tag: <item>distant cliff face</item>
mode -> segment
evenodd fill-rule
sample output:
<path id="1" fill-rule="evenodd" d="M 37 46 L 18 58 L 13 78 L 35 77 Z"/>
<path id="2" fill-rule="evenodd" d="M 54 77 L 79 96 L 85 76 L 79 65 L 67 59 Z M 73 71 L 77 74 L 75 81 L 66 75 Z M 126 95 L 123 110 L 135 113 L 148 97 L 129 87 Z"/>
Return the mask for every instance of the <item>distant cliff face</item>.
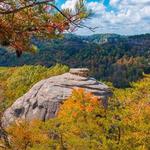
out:
<path id="1" fill-rule="evenodd" d="M 54 118 L 59 110 L 59 108 L 60 104 L 70 96 L 74 88 L 84 88 L 86 91 L 91 92 L 96 95 L 99 99 L 103 101 L 104 107 L 107 107 L 107 103 L 108 97 L 112 94 L 109 88 L 109 87 L 104 84 L 97 81 L 93 78 L 88 77 L 88 70 L 86 69 L 71 69 L 69 73 L 65 73 L 65 74 L 49 78 L 50 79 L 43 80 L 39 82 L 31 88 L 32 89 L 23 96 L 17 100 L 16 101 L 12 106 L 5 111 L 2 119 L 2 123 L 4 127 L 5 127 L 19 119 L 31 120 L 35 119 L 39 119 L 44 121 L 50 118 Z"/>

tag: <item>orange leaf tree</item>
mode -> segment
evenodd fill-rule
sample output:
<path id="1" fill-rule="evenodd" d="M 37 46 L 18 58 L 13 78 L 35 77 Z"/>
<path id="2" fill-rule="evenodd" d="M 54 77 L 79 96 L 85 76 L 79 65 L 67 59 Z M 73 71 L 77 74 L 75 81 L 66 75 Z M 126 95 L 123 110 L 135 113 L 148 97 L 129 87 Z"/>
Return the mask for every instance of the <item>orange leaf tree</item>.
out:
<path id="1" fill-rule="evenodd" d="M 6 129 L 7 133 L 8 135 L 9 133 L 10 146 L 5 148 L 16 150 L 21 150 L 38 149 L 47 149 L 49 145 L 49 139 L 47 134 L 48 133 L 43 130 L 42 131 L 43 122 L 39 121 L 33 121 L 29 123 L 29 122 L 19 120 L 15 122 L 17 123 L 11 126 Z"/>
<path id="2" fill-rule="evenodd" d="M 0 0 L 0 44 L 5 46 L 9 46 L 15 50 L 18 56 L 20 56 L 21 55 L 23 51 L 35 51 L 36 47 L 32 44 L 31 40 L 33 37 L 45 39 L 54 38 L 59 37 L 63 32 L 68 31 L 72 31 L 76 29 L 77 27 L 81 27 L 85 26 L 80 22 L 89 15 L 89 13 L 86 8 L 84 0 L 79 0 L 75 6 L 74 10 L 68 9 L 59 9 L 55 4 L 55 0 L 4 0 Z"/>
<path id="3" fill-rule="evenodd" d="M 50 133 L 56 133 L 54 134 L 58 136 L 52 140 L 56 141 L 53 143 L 57 143 L 56 146 L 57 147 L 61 149 L 88 149 L 106 149 L 108 148 L 106 143 L 107 141 L 107 137 L 110 127 L 109 119 L 106 116 L 106 111 L 101 102 L 98 98 L 82 89 L 75 89 L 72 94 L 64 103 L 61 107 L 59 112 L 57 118 L 54 119 L 46 122 L 47 125 L 44 125 L 49 129 Z"/>

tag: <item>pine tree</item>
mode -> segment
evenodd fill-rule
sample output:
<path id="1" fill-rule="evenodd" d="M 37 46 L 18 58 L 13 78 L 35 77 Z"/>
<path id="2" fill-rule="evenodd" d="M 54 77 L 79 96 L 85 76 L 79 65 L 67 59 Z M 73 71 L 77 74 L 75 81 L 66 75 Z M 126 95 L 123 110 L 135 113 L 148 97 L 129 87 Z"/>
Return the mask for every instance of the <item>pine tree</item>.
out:
<path id="1" fill-rule="evenodd" d="M 88 17 L 89 13 L 86 8 L 84 0 L 79 0 L 75 6 L 74 10 L 68 9 L 60 9 L 56 6 L 55 1 L 56 0 L 44 0 L 40 1 L 36 0 L 27 0 L 29 1 L 23 0 L 0 0 L 0 41 L 1 45 L 8 46 L 15 50 L 18 57 L 21 56 L 22 52 L 25 51 L 35 52 L 37 50 L 36 46 L 32 44 L 32 38 L 48 39 L 61 37 L 62 33 L 66 31 L 72 31 L 76 29 L 78 27 L 84 27 L 81 23 L 82 20 Z"/>

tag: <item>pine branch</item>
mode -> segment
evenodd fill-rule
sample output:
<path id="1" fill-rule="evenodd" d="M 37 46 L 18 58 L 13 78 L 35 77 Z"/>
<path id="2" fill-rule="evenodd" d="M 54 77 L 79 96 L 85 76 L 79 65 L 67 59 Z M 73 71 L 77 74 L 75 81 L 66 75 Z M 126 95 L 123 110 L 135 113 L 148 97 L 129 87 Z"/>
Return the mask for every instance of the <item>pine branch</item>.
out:
<path id="1" fill-rule="evenodd" d="M 33 7 L 44 4 L 55 1 L 53 0 L 44 0 L 46 1 L 39 2 L 35 2 L 26 6 L 18 8 L 18 9 L 11 10 L 1 11 L 0 12 L 1 15 L 9 14 L 16 13 L 23 10 L 24 9 Z M 4 3 L 4 2 L 3 1 L 3 3 Z"/>

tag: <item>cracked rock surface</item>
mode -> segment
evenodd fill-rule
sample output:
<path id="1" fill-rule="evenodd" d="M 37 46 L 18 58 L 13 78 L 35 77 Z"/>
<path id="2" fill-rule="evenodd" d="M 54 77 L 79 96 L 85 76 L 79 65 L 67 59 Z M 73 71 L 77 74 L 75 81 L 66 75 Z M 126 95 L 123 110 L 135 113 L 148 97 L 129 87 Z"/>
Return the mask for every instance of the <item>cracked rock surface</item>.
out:
<path id="1" fill-rule="evenodd" d="M 86 76 L 85 77 L 85 73 L 87 75 L 87 69 L 82 69 L 78 68 L 80 69 L 71 69 L 71 71 L 62 75 L 52 77 L 41 81 L 36 84 L 24 95 L 18 99 L 5 111 L 3 116 L 2 119 L 2 125 L 5 127 L 9 125 L 19 119 L 29 120 L 38 119 L 45 121 L 47 119 L 55 117 L 59 109 L 61 103 L 68 98 L 71 94 L 73 89 L 76 88 L 84 88 L 86 91 L 91 92 L 97 96 L 102 100 L 105 107 L 107 107 L 107 103 L 108 97 L 112 95 L 111 91 L 110 91 L 109 87 L 104 84 L 97 81 L 93 78 Z"/>

